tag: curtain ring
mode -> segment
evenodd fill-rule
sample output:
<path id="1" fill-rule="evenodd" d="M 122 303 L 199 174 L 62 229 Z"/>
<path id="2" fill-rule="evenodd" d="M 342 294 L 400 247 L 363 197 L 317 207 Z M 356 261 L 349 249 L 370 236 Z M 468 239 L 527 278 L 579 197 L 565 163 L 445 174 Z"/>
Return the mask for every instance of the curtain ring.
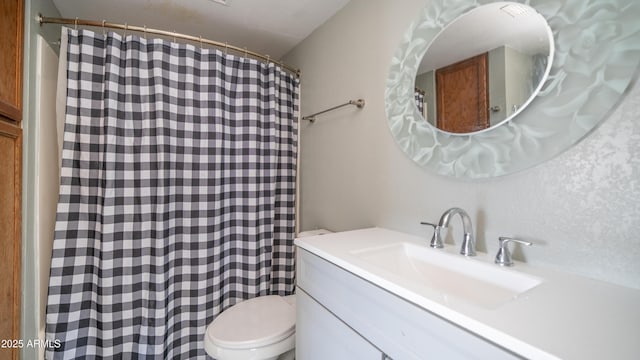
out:
<path id="1" fill-rule="evenodd" d="M 266 55 L 267 59 L 267 67 L 271 61 L 270 60 L 270 55 Z"/>
<path id="2" fill-rule="evenodd" d="M 176 38 L 177 34 L 175 29 L 174 28 L 173 35 L 174 35 L 173 40 L 175 42 L 177 42 Z"/>
<path id="3" fill-rule="evenodd" d="M 144 37 L 146 41 L 147 38 L 147 28 L 145 24 L 144 26 Z"/>
<path id="4" fill-rule="evenodd" d="M 244 57 L 246 58 L 248 55 L 248 51 L 246 47 L 244 47 Z"/>
<path id="5" fill-rule="evenodd" d="M 126 38 L 128 29 L 128 25 L 129 24 L 125 23 L 124 36 L 122 36 Z"/>
<path id="6" fill-rule="evenodd" d="M 225 42 L 225 49 L 224 51 L 225 55 L 228 55 L 228 44 L 229 43 Z"/>
<path id="7" fill-rule="evenodd" d="M 199 36 L 200 47 L 202 51 L 203 48 L 203 41 L 202 36 Z"/>
<path id="8" fill-rule="evenodd" d="M 102 23 L 103 36 L 106 36 L 105 22 L 106 22 L 103 18 Z"/>
<path id="9" fill-rule="evenodd" d="M 74 23 L 75 26 L 74 27 L 75 30 L 77 30 L 78 24 L 78 17 L 76 17 Z"/>

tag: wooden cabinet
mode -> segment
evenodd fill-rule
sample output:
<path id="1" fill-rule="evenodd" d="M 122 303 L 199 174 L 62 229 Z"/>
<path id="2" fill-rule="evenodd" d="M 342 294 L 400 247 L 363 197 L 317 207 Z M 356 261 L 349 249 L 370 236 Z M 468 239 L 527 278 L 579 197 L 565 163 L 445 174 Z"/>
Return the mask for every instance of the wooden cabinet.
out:
<path id="1" fill-rule="evenodd" d="M 0 46 L 0 71 L 0 115 L 9 120 L 17 122 L 21 121 L 22 117 L 22 73 L 23 69 L 22 64 L 23 59 L 22 55 L 23 49 L 23 0 L 2 0 L 0 3 Z"/>
<path id="2" fill-rule="evenodd" d="M 0 340 L 20 340 L 20 314 L 21 300 L 20 296 L 21 246 L 21 210 L 22 130 L 16 125 L 0 120 L 0 275 Z M 19 359 L 19 348 L 12 349 L 0 349 L 2 359 Z M 5 357 L 9 352 L 13 352 L 12 357 Z M 10 344 L 3 343 L 3 346 L 13 346 Z"/>
<path id="3" fill-rule="evenodd" d="M 0 349 L 0 358 L 5 359 L 20 359 L 20 347 L 18 342 L 21 338 L 20 333 L 21 297 L 21 195 L 22 173 L 22 135 L 21 122 L 22 118 L 23 26 L 23 0 L 0 0 L 0 148 L 0 318 L 0 338 L 6 348 Z"/>

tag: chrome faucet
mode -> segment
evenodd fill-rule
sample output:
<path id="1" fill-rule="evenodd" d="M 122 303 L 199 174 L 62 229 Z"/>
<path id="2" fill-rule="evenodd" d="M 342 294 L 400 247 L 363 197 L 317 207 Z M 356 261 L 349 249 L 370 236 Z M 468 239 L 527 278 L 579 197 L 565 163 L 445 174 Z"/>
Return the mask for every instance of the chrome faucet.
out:
<path id="1" fill-rule="evenodd" d="M 460 252 L 464 256 L 476 256 L 475 247 L 475 240 L 474 238 L 471 220 L 467 213 L 463 210 L 459 208 L 451 208 L 442 215 L 438 224 L 437 225 L 429 223 L 423 222 L 421 224 L 426 225 L 430 225 L 434 227 L 434 232 L 430 243 L 430 247 L 435 248 L 443 248 L 444 246 L 441 234 L 441 229 L 448 226 L 450 219 L 453 215 L 459 214 L 462 220 L 464 234 Z"/>

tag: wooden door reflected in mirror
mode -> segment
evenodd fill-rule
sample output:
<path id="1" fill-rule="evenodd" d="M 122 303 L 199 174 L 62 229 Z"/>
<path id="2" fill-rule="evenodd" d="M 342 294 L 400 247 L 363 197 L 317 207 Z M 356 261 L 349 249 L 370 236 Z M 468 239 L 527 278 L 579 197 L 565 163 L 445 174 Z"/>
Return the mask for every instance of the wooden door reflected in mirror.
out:
<path id="1" fill-rule="evenodd" d="M 436 124 L 439 129 L 453 133 L 467 133 L 482 130 L 489 127 L 489 103 L 487 58 L 489 53 L 484 53 L 436 70 L 437 106 Z"/>

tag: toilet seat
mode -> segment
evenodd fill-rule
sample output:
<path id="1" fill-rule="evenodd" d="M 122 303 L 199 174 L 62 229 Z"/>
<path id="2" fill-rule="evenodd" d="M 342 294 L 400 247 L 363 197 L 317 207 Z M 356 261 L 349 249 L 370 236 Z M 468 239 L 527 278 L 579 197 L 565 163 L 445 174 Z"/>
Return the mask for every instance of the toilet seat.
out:
<path id="1" fill-rule="evenodd" d="M 206 339 L 217 347 L 233 350 L 249 349 L 267 346 L 283 341 L 295 333 L 295 306 L 290 299 L 275 295 L 269 295 L 255 298 L 237 303 L 223 312 L 206 328 Z"/>

